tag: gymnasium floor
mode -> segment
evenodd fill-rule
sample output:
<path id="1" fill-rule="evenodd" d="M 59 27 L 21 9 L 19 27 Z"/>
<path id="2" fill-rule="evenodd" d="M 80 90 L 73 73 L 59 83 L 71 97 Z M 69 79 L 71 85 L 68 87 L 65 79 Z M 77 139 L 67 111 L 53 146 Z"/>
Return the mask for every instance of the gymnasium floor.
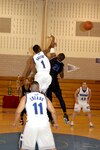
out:
<path id="1" fill-rule="evenodd" d="M 63 119 L 63 115 L 61 109 L 56 109 L 58 116 L 59 129 L 54 129 L 52 126 L 52 131 L 53 131 L 56 144 L 57 150 L 95 150 L 100 150 L 100 111 L 98 110 L 92 110 L 92 115 L 94 126 L 94 128 L 89 128 L 87 116 L 83 113 L 81 113 L 76 117 L 75 121 L 75 125 L 74 127 L 70 127 L 70 125 L 66 125 Z M 11 127 L 14 117 L 15 109 L 7 109 L 0 108 L 0 150 L 18 150 L 18 142 L 20 133 L 23 129 L 23 127 L 18 125 L 16 128 L 12 128 L 12 125 Z M 71 120 L 72 111 L 74 111 L 70 109 L 68 112 L 68 113 Z"/>

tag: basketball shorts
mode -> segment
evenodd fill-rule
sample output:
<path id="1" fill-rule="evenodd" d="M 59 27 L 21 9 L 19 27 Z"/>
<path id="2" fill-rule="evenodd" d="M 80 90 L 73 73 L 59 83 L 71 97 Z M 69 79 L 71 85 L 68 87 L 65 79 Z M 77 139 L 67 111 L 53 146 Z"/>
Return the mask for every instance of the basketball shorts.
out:
<path id="1" fill-rule="evenodd" d="M 35 148 L 36 142 L 37 142 L 39 150 L 54 149 L 55 147 L 54 139 L 53 136 L 50 126 L 50 125 L 48 122 L 47 124 L 43 126 L 39 125 L 33 125 L 33 124 L 31 125 L 27 122 L 25 126 L 23 134 L 21 134 L 20 139 L 20 148 L 23 149 L 35 150 Z"/>
<path id="2" fill-rule="evenodd" d="M 40 91 L 44 93 L 46 92 L 50 84 L 51 84 L 52 78 L 48 72 L 42 71 L 44 72 L 40 71 L 42 72 L 37 72 L 35 76 L 34 81 L 37 81 L 39 83 L 40 87 Z"/>
<path id="3" fill-rule="evenodd" d="M 78 103 L 80 104 L 75 103 L 74 110 L 76 112 L 80 112 L 82 108 L 83 112 L 90 112 L 90 105 L 87 103 Z"/>

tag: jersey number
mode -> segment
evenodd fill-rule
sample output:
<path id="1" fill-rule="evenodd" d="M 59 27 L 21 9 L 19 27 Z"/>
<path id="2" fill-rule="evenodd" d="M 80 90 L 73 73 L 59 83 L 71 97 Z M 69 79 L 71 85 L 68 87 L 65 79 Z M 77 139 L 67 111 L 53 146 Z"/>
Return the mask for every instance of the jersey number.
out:
<path id="1" fill-rule="evenodd" d="M 38 103 L 34 103 L 33 106 L 34 106 L 35 114 L 43 114 L 43 110 L 42 103 L 36 104 Z"/>
<path id="2" fill-rule="evenodd" d="M 81 100 L 84 101 L 86 100 L 86 97 L 82 97 Z"/>
<path id="3" fill-rule="evenodd" d="M 45 65 L 43 60 L 41 61 L 43 68 L 45 68 Z"/>

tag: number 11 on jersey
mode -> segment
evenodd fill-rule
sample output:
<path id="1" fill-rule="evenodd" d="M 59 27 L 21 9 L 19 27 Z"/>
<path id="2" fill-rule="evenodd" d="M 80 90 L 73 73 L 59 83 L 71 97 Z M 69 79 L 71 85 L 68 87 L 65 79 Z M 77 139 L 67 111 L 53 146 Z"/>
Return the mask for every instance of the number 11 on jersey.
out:
<path id="1" fill-rule="evenodd" d="M 34 106 L 35 114 L 43 114 L 43 110 L 42 103 L 36 104 L 38 103 L 34 103 L 33 106 Z"/>

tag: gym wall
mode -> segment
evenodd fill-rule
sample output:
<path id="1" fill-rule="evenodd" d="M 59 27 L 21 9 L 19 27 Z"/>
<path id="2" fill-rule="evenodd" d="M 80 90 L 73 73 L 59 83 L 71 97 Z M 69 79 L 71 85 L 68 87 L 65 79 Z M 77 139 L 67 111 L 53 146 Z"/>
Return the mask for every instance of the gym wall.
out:
<path id="1" fill-rule="evenodd" d="M 96 58 L 100 58 L 100 28 L 97 27 L 100 25 L 100 4 L 99 0 L 40 0 L 0 0 L 0 76 L 15 76 L 19 75 L 22 76 L 27 60 L 32 53 L 31 49 L 33 45 L 38 43 L 43 49 L 47 47 L 48 41 L 47 36 L 52 34 L 56 37 L 57 45 L 56 53 L 63 52 L 66 56 L 66 60 L 64 61 L 65 65 L 65 78 L 78 79 L 88 79 L 99 80 L 100 68 L 100 64 L 96 62 Z M 80 28 L 80 23 L 88 20 L 93 22 L 94 26 L 92 30 L 86 31 L 82 31 Z M 74 66 L 70 72 L 68 69 L 68 64 Z"/>

